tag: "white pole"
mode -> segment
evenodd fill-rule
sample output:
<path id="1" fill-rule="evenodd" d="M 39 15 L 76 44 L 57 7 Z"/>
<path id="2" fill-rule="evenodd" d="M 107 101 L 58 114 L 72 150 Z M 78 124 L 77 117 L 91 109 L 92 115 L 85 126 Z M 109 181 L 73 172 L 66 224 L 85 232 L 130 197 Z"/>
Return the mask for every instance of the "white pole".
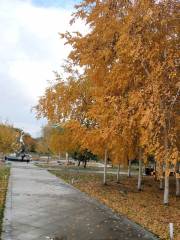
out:
<path id="1" fill-rule="evenodd" d="M 174 238 L 174 232 L 173 227 L 173 223 L 169 223 L 169 228 L 170 240 L 173 240 Z"/>

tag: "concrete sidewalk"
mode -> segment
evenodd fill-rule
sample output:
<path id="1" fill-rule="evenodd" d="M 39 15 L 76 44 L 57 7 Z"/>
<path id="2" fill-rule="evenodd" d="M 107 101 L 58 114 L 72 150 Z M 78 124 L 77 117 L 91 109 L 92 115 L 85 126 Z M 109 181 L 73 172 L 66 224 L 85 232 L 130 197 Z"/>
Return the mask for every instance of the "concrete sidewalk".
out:
<path id="1" fill-rule="evenodd" d="M 9 185 L 8 193 L 7 197 L 3 228 L 2 240 L 46 240 L 50 239 L 63 240 L 120 240 L 118 239 L 127 240 L 141 240 L 151 240 L 156 239 L 152 234 L 121 216 L 117 216 L 108 208 L 65 183 L 45 170 L 26 163 L 13 163 Z"/>

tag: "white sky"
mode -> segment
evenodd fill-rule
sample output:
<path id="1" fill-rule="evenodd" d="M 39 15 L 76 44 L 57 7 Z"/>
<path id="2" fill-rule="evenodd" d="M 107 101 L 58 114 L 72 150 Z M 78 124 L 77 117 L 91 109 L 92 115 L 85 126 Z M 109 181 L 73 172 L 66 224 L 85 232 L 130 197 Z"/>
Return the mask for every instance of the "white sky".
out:
<path id="1" fill-rule="evenodd" d="M 15 126 L 21 128 L 35 136 L 40 135 L 40 129 L 44 121 L 37 121 L 34 115 L 31 111 L 32 107 L 37 104 L 38 96 L 42 95 L 47 85 L 47 80 L 54 79 L 53 70 L 59 70 L 69 51 L 69 47 L 60 39 L 58 32 L 63 32 L 72 29 L 69 25 L 69 22 L 71 18 L 72 8 L 62 7 L 64 0 L 58 0 L 61 2 L 61 6 L 55 7 L 44 7 L 41 5 L 34 5 L 31 0 L 0 0 L 0 85 L 0 120 L 7 120 Z M 83 23 L 78 22 L 73 28 L 73 31 L 79 30 L 81 31 L 84 27 Z"/>

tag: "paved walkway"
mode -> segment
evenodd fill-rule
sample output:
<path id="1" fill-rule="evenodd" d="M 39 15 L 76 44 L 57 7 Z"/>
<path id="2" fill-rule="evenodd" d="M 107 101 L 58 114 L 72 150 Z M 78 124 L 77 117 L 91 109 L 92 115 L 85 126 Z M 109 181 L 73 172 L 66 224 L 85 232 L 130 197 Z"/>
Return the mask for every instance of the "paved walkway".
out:
<path id="1" fill-rule="evenodd" d="M 151 240 L 156 239 L 152 234 L 121 216 L 116 216 L 111 210 L 60 180 L 45 170 L 26 163 L 13 163 L 9 185 L 3 229 L 2 240 L 46 240 L 50 239 L 59 240 L 117 240 L 121 239 L 124 240 L 128 239 L 135 240 Z"/>

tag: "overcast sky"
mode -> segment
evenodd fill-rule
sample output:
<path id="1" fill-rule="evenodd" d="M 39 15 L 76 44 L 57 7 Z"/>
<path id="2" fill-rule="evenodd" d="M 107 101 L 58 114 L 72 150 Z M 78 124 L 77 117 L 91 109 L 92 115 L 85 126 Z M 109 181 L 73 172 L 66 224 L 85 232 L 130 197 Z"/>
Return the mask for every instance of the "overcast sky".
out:
<path id="1" fill-rule="evenodd" d="M 38 102 L 38 96 L 42 95 L 47 85 L 47 80 L 54 79 L 53 70 L 59 70 L 69 51 L 69 49 L 59 37 L 57 33 L 72 29 L 69 25 L 74 4 L 78 0 L 0 0 L 0 85 L 0 121 L 8 120 L 12 124 L 17 127 L 21 128 L 35 136 L 39 136 L 41 127 L 44 121 L 37 121 L 30 109 Z M 83 23 L 79 23 L 73 26 L 73 30 L 80 30 L 84 28 Z"/>

